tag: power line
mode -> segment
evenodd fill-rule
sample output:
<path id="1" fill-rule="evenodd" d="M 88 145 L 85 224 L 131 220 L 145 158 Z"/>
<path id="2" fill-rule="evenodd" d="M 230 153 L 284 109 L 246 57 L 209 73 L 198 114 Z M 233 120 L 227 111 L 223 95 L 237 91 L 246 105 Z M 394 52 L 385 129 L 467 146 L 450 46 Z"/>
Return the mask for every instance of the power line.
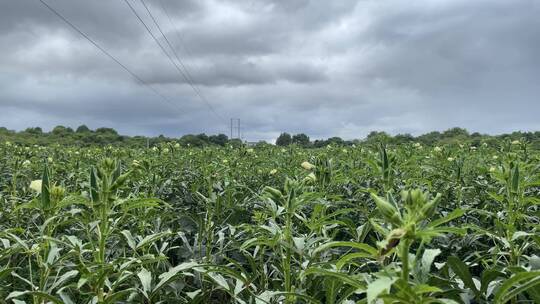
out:
<path id="1" fill-rule="evenodd" d="M 197 95 L 208 107 L 213 113 L 215 115 L 222 120 L 225 121 L 223 117 L 217 113 L 210 103 L 205 99 L 195 87 L 191 81 L 189 76 L 183 71 L 173 59 L 170 54 L 166 51 L 165 47 L 161 44 L 157 38 L 152 32 L 148 26 L 134 8 L 129 2 L 128 0 L 123 0 L 128 6 L 132 12 L 143 25 L 147 31 L 169 60 L 174 66 L 186 81 L 191 87 Z M 164 35 L 156 21 L 154 17 L 152 16 L 145 3 L 141 0 L 141 2 L 145 7 L 147 11 L 162 34 L 164 37 Z M 165 38 L 167 42 L 169 41 Z"/>
<path id="2" fill-rule="evenodd" d="M 170 24 L 174 28 L 174 32 L 179 45 L 183 45 L 183 48 L 187 55 L 192 56 L 187 44 L 184 44 L 182 37 L 178 34 L 179 28 L 173 20 L 164 5 L 162 0 L 158 0 L 161 10 L 166 16 Z M 171 44 L 164 33 L 161 30 L 158 24 L 154 21 L 155 24 L 162 34 L 164 38 L 167 42 L 170 48 L 173 52 L 177 59 L 184 68 L 189 76 L 192 78 L 189 72 L 189 64 L 186 62 L 184 67 L 184 64 L 177 54 L 174 47 Z M 246 122 L 243 122 L 243 125 L 246 126 Z M 144 4 L 143 0 L 139 0 Z"/>
<path id="3" fill-rule="evenodd" d="M 215 111 L 215 110 L 210 103 L 202 93 L 200 89 L 196 85 L 194 80 L 190 73 L 188 68 L 184 64 L 180 57 L 161 28 L 155 17 L 154 17 L 149 8 L 146 4 L 144 0 L 140 0 L 153 22 L 171 50 L 177 60 L 184 69 L 190 85 L 196 93 L 211 110 L 215 115 L 219 117 L 223 120 L 226 120 L 219 113 Z"/>
<path id="4" fill-rule="evenodd" d="M 170 24 L 174 29 L 174 32 L 177 39 L 179 45 L 183 45 L 183 48 L 185 52 L 188 56 L 192 56 L 192 55 L 186 43 L 185 45 L 182 37 L 178 34 L 179 30 L 178 26 L 173 21 L 163 4 L 162 0 L 158 0 L 162 12 L 166 15 L 168 20 Z M 186 66 L 189 67 L 189 63 L 186 63 Z"/>
<path id="5" fill-rule="evenodd" d="M 86 34 L 71 22 L 59 12 L 43 0 L 39 0 L 47 9 L 53 13 L 58 17 L 70 27 L 82 36 L 104 54 L 125 70 L 128 73 L 141 84 L 145 86 L 151 90 L 160 97 L 166 102 L 182 111 L 182 109 L 178 107 L 178 105 L 166 97 L 145 81 L 139 76 L 122 63 L 115 57 L 106 50 L 95 41 Z"/>
<path id="6" fill-rule="evenodd" d="M 173 53 L 177 60 L 184 69 L 186 74 L 190 81 L 194 84 L 194 88 L 196 88 L 198 92 L 198 94 L 200 93 L 200 89 L 195 85 L 195 80 L 194 82 L 193 78 L 189 72 L 189 70 L 180 58 L 176 51 L 165 34 L 162 30 L 159 24 L 154 16 L 151 12 L 149 8 L 146 4 L 144 0 L 140 0 L 140 1 L 146 10 L 148 15 L 149 15 L 153 22 Z M 200 97 L 205 99 L 203 96 Z"/>

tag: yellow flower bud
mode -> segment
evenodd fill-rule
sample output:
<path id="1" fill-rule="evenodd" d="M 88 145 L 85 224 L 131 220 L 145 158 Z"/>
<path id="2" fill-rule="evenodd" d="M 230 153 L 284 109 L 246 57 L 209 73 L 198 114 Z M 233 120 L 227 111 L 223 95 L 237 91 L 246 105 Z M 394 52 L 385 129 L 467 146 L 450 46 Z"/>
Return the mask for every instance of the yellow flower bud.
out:
<path id="1" fill-rule="evenodd" d="M 313 169 L 314 168 L 316 167 L 312 164 L 306 161 L 304 161 L 301 165 L 304 169 L 309 170 Z"/>

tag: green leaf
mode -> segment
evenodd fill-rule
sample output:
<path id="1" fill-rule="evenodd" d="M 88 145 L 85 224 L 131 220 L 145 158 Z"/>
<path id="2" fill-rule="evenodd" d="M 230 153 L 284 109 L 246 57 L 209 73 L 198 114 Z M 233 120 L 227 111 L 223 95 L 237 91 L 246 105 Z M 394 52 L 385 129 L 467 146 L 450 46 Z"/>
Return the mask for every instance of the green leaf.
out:
<path id="1" fill-rule="evenodd" d="M 96 203 L 99 202 L 99 188 L 97 180 L 98 180 L 97 173 L 95 167 L 91 167 L 90 170 L 90 195 L 92 202 Z"/>
<path id="2" fill-rule="evenodd" d="M 110 295 L 109 293 L 104 302 L 104 304 L 110 303 L 111 304 L 123 303 L 126 301 L 121 301 L 118 299 L 123 298 L 127 298 L 129 295 L 130 294 L 136 290 L 133 288 L 128 288 L 126 289 L 120 290 L 111 294 Z"/>
<path id="3" fill-rule="evenodd" d="M 89 202 L 87 198 L 80 195 L 70 195 L 64 198 L 58 203 L 57 208 L 61 208 L 68 207 L 74 205 L 85 205 Z"/>
<path id="4" fill-rule="evenodd" d="M 176 276 L 182 275 L 184 271 L 191 269 L 195 267 L 199 266 L 199 264 L 195 262 L 186 262 L 171 268 L 168 272 L 164 273 L 159 276 L 160 281 L 158 283 L 155 287 L 153 292 L 155 292 L 167 284 L 171 282 L 175 279 Z"/>
<path id="5" fill-rule="evenodd" d="M 0 279 L 4 277 L 5 276 L 9 275 L 15 268 L 4 267 L 0 269 Z"/>
<path id="6" fill-rule="evenodd" d="M 369 304 L 374 303 L 374 302 L 378 297 L 380 295 L 385 293 L 389 293 L 392 285 L 397 279 L 398 278 L 382 277 L 381 277 L 369 283 L 367 287 L 367 303 Z"/>
<path id="7" fill-rule="evenodd" d="M 78 275 L 79 272 L 76 270 L 72 270 L 65 273 L 57 280 L 54 283 L 49 289 L 52 291 L 63 284 L 65 282 L 74 277 Z"/>
<path id="8" fill-rule="evenodd" d="M 526 272 L 518 273 L 514 275 L 508 279 L 504 281 L 495 294 L 494 301 L 495 304 L 501 303 L 505 303 L 514 297 L 521 293 L 526 291 L 531 288 L 540 285 L 540 271 L 533 271 L 531 272 Z"/>
<path id="9" fill-rule="evenodd" d="M 140 198 L 138 199 L 131 199 L 123 201 L 122 200 L 121 206 L 123 211 L 126 212 L 136 209 L 150 209 L 158 207 L 163 205 L 167 205 L 166 203 L 159 199 L 155 198 Z"/>
<path id="10" fill-rule="evenodd" d="M 149 235 L 145 237 L 137 244 L 136 248 L 137 250 L 142 248 L 150 244 L 153 244 L 155 241 L 164 237 L 172 234 L 173 233 L 166 231 L 168 232 L 161 232 Z"/>
<path id="11" fill-rule="evenodd" d="M 490 283 L 494 280 L 500 277 L 505 277 L 505 274 L 499 271 L 491 269 L 490 269 L 483 271 L 481 278 L 481 288 L 480 292 L 481 294 L 485 294 L 488 288 Z"/>
<path id="12" fill-rule="evenodd" d="M 22 296 L 23 295 L 30 295 L 35 296 L 46 299 L 53 303 L 58 304 L 64 304 L 64 302 L 60 299 L 49 294 L 39 291 L 14 291 L 16 292 L 11 292 L 6 298 L 6 300 Z"/>
<path id="13" fill-rule="evenodd" d="M 522 231 L 519 231 L 515 232 L 512 236 L 511 241 L 515 241 L 516 239 L 532 235 L 534 235 L 534 234 Z"/>
<path id="14" fill-rule="evenodd" d="M 49 171 L 48 166 L 49 165 L 45 164 L 42 177 L 41 194 L 40 193 L 41 201 L 41 207 L 43 211 L 48 210 L 49 210 L 50 206 L 50 188 Z"/>
<path id="15" fill-rule="evenodd" d="M 314 267 L 312 267 L 305 270 L 304 274 L 305 276 L 312 275 L 316 275 L 335 278 L 341 281 L 342 283 L 350 285 L 355 287 L 359 290 L 365 290 L 365 283 L 346 273 Z"/>
<path id="16" fill-rule="evenodd" d="M 420 270 L 420 280 L 425 283 L 427 282 L 430 271 L 431 266 L 437 256 L 441 253 L 441 249 L 426 249 L 423 254 L 422 256 Z"/>
<path id="17" fill-rule="evenodd" d="M 151 272 L 144 268 L 143 268 L 138 272 L 137 276 L 139 279 L 143 288 L 143 291 L 147 293 L 148 293 L 151 291 L 152 281 L 152 276 Z"/>
<path id="18" fill-rule="evenodd" d="M 443 291 L 439 288 L 434 286 L 432 286 L 425 284 L 419 284 L 414 287 L 414 292 L 419 295 L 427 293 L 438 293 Z"/>
<path id="19" fill-rule="evenodd" d="M 125 230 L 121 231 L 121 233 L 125 238 L 128 245 L 132 250 L 136 250 L 136 242 L 131 233 L 129 230 Z"/>
<path id="20" fill-rule="evenodd" d="M 313 252 L 313 254 L 335 247 L 349 247 L 363 251 L 375 256 L 377 255 L 378 251 L 377 249 L 367 244 L 363 243 L 354 242 L 342 241 L 336 241 L 332 242 L 326 243 L 316 248 Z"/>
<path id="21" fill-rule="evenodd" d="M 529 260 L 529 268 L 530 266 L 532 270 L 540 270 L 540 257 L 536 255 L 533 255 L 528 258 Z"/>
<path id="22" fill-rule="evenodd" d="M 229 290 L 229 285 L 227 282 L 227 281 L 221 274 L 213 272 L 208 272 L 205 274 L 209 277 L 221 287 L 226 290 Z"/>
<path id="23" fill-rule="evenodd" d="M 468 266 L 463 262 L 462 262 L 460 258 L 454 256 L 450 256 L 447 262 L 448 264 L 456 274 L 463 282 L 465 286 L 472 290 L 478 297 L 479 295 L 479 290 L 477 289 L 469 270 Z"/>
<path id="24" fill-rule="evenodd" d="M 335 263 L 337 269 L 340 270 L 347 264 L 351 261 L 355 259 L 362 258 L 371 258 L 374 256 L 370 253 L 360 252 L 356 252 L 354 253 L 350 253 L 345 255 L 338 259 L 339 260 Z"/>
<path id="25" fill-rule="evenodd" d="M 455 209 L 449 214 L 444 217 L 438 219 L 431 222 L 426 226 L 432 228 L 439 226 L 452 220 L 462 216 L 464 214 L 464 210 L 457 208 L 459 209 Z"/>

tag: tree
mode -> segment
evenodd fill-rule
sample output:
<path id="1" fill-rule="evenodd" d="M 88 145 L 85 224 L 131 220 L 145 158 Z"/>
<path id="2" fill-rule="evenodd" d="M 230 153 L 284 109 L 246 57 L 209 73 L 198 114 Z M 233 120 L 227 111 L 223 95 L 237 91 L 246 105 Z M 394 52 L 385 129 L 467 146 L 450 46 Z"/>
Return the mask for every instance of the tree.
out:
<path id="1" fill-rule="evenodd" d="M 441 139 L 441 133 L 437 131 L 434 131 L 427 133 L 420 136 L 415 139 L 427 145 L 431 145 L 437 142 Z"/>
<path id="2" fill-rule="evenodd" d="M 279 137 L 277 138 L 276 143 L 277 146 L 287 146 L 291 144 L 292 143 L 292 139 L 291 135 L 285 132 L 286 133 L 281 133 Z"/>
<path id="3" fill-rule="evenodd" d="M 72 128 L 63 126 L 61 125 L 57 125 L 59 126 L 54 127 L 52 131 L 52 134 L 63 137 L 68 135 L 74 132 Z"/>
<path id="4" fill-rule="evenodd" d="M 231 139 L 228 141 L 228 145 L 229 144 L 234 147 L 239 147 L 243 146 L 243 144 L 242 140 L 238 138 L 233 138 L 235 139 Z"/>
<path id="5" fill-rule="evenodd" d="M 191 134 L 187 134 L 187 135 L 182 136 L 179 141 L 181 145 L 185 146 L 200 147 L 204 146 L 205 144 L 205 142 L 199 137 L 195 135 Z"/>
<path id="6" fill-rule="evenodd" d="M 33 127 L 35 128 L 29 127 L 31 128 L 27 128 L 24 132 L 32 134 L 41 134 L 43 133 L 42 128 L 38 127 Z"/>
<path id="7" fill-rule="evenodd" d="M 201 133 L 195 136 L 204 144 L 202 145 L 207 145 L 209 142 L 209 138 L 205 133 Z"/>
<path id="8" fill-rule="evenodd" d="M 413 142 L 416 139 L 411 134 L 407 133 L 403 134 L 397 134 L 394 138 L 394 142 L 400 144 Z"/>
<path id="9" fill-rule="evenodd" d="M 385 132 L 383 131 L 372 131 L 367 135 L 366 140 L 367 141 L 373 143 L 387 143 L 391 138 L 391 136 Z"/>
<path id="10" fill-rule="evenodd" d="M 117 131 L 115 129 L 111 128 L 102 127 L 95 130 L 96 133 L 112 135 L 118 135 Z"/>
<path id="11" fill-rule="evenodd" d="M 85 125 L 81 125 L 76 129 L 76 133 L 84 133 L 92 131 Z"/>
<path id="12" fill-rule="evenodd" d="M 339 137 L 332 137 L 327 139 L 327 144 L 330 145 L 343 145 L 344 143 L 343 139 Z"/>
<path id="13" fill-rule="evenodd" d="M 302 133 L 298 134 L 297 134 L 292 137 L 292 143 L 297 144 L 302 146 L 306 146 L 309 145 L 310 141 L 310 139 L 306 134 Z"/>
<path id="14" fill-rule="evenodd" d="M 469 136 L 469 132 L 465 129 L 464 128 L 454 127 L 443 132 L 442 136 L 445 138 L 462 137 L 467 137 Z"/>
<path id="15" fill-rule="evenodd" d="M 228 142 L 228 138 L 227 135 L 223 134 L 219 134 L 217 135 L 213 135 L 209 136 L 209 139 L 210 143 L 221 146 L 223 146 Z"/>

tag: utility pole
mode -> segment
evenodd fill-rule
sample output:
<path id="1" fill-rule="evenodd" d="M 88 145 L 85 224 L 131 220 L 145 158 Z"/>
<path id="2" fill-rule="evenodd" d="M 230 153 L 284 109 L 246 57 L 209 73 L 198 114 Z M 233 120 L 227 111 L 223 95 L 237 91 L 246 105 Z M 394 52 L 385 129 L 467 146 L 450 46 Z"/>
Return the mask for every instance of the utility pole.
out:
<path id="1" fill-rule="evenodd" d="M 241 122 L 239 117 L 238 120 L 238 139 L 241 139 Z"/>
<path id="2" fill-rule="evenodd" d="M 230 121 L 230 139 L 234 139 L 235 138 L 234 136 L 236 135 L 236 138 L 241 139 L 241 120 L 238 118 L 231 118 Z"/>
<path id="3" fill-rule="evenodd" d="M 234 138 L 233 137 L 233 118 L 231 118 L 230 121 L 230 139 Z"/>

